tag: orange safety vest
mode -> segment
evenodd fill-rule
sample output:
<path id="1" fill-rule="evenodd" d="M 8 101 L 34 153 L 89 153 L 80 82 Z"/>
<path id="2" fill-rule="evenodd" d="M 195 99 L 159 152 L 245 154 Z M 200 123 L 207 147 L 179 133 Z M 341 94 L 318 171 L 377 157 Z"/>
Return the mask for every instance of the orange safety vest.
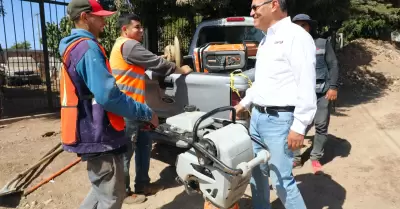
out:
<path id="1" fill-rule="evenodd" d="M 72 145 L 76 144 L 77 140 L 77 134 L 78 112 L 78 104 L 80 99 L 76 93 L 76 88 L 68 73 L 68 70 L 65 61 L 68 60 L 71 51 L 82 41 L 86 40 L 90 40 L 90 38 L 81 38 L 69 45 L 64 53 L 63 58 L 63 64 L 61 68 L 60 90 L 61 110 L 61 139 L 63 144 L 68 145 Z M 123 117 L 114 114 L 110 112 L 106 112 L 110 123 L 116 131 L 123 131 L 125 127 L 125 123 Z M 100 48 L 105 58 L 107 67 L 111 74 L 111 69 L 104 49 L 101 45 L 96 42 Z"/>
<path id="2" fill-rule="evenodd" d="M 117 85 L 122 92 L 134 99 L 134 100 L 143 104 L 145 103 L 145 69 L 142 67 L 128 64 L 124 59 L 122 53 L 122 47 L 125 42 L 132 39 L 127 38 L 123 37 L 119 37 L 116 41 L 111 52 L 110 61 L 112 72 L 116 80 Z"/>

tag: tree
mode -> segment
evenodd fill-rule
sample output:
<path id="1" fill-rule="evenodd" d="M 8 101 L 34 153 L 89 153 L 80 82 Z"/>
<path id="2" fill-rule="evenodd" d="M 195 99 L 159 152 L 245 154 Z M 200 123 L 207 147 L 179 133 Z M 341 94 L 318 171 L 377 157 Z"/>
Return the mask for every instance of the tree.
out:
<path id="1" fill-rule="evenodd" d="M 235 0 L 177 0 L 176 2 L 177 6 L 183 8 L 187 9 L 192 8 L 191 11 L 202 15 L 204 19 L 208 19 L 221 18 L 229 16 L 249 16 L 250 12 L 251 1 Z"/>
<path id="2" fill-rule="evenodd" d="M 22 42 L 16 43 L 12 46 L 11 45 L 11 49 L 31 49 L 31 43 L 27 41 Z"/>
<path id="3" fill-rule="evenodd" d="M 230 16 L 249 16 L 251 1 L 235 0 L 166 0 L 162 1 L 156 0 L 116 0 L 115 4 L 118 11 L 117 15 L 107 19 L 107 24 L 105 30 L 100 39 L 100 42 L 105 48 L 108 54 L 110 52 L 115 40 L 119 35 L 119 31 L 116 27 L 118 15 L 126 12 L 138 14 L 142 18 L 142 23 L 147 29 L 147 36 L 149 40 L 149 49 L 156 53 L 161 50 L 172 41 L 175 34 L 180 38 L 183 52 L 186 52 L 191 38 L 199 22 L 206 19 L 220 18 Z M 345 37 L 349 40 L 360 37 L 379 37 L 391 30 L 399 26 L 399 9 L 392 7 L 389 3 L 395 0 L 378 0 L 374 1 L 356 0 L 289 0 L 289 15 L 292 17 L 299 13 L 304 13 L 308 14 L 319 22 L 318 32 L 323 33 L 328 32 L 328 34 L 334 32 L 340 27 L 339 31 L 345 33 Z M 67 18 L 63 18 L 60 24 L 52 23 L 47 23 L 47 32 L 49 49 L 58 57 L 58 44 L 61 39 L 69 34 L 73 25 Z"/>
<path id="4" fill-rule="evenodd" d="M 59 44 L 62 38 L 63 38 L 69 35 L 73 26 L 72 22 L 66 17 L 63 17 L 60 22 L 60 24 L 47 22 L 46 24 L 46 28 L 47 44 L 49 53 L 53 56 L 60 59 L 61 58 L 59 52 Z"/>
<path id="5" fill-rule="evenodd" d="M 292 18 L 297 14 L 301 13 L 305 13 L 309 15 L 313 19 L 317 20 L 319 28 L 323 28 L 327 26 L 330 26 L 333 22 L 337 20 L 342 21 L 348 19 L 349 15 L 349 9 L 351 5 L 350 0 L 298 0 L 294 1 L 289 1 L 288 10 L 289 10 L 289 14 Z"/>
<path id="6" fill-rule="evenodd" d="M 59 52 L 59 44 L 61 39 L 69 35 L 74 26 L 73 22 L 66 17 L 63 17 L 59 24 L 52 22 L 47 22 L 46 27 L 47 43 L 48 49 L 51 55 L 59 59 L 61 59 Z M 106 26 L 102 35 L 101 36 L 99 41 L 105 49 L 108 55 L 110 53 L 115 40 L 118 37 L 119 33 L 116 29 L 116 25 L 118 14 L 106 19 Z"/>
<path id="7" fill-rule="evenodd" d="M 0 16 L 5 16 L 6 13 L 4 7 L 3 0 L 0 0 Z"/>
<path id="8" fill-rule="evenodd" d="M 319 32 L 323 33 L 330 29 L 337 27 L 338 31 L 344 33 L 345 42 L 358 38 L 364 37 L 362 38 L 390 39 L 390 32 L 400 27 L 400 9 L 393 7 L 392 3 L 398 4 L 400 1 L 396 0 L 297 0 L 295 1 L 290 1 L 289 10 L 290 17 L 300 13 L 306 13 L 319 22 Z"/>
<path id="9" fill-rule="evenodd" d="M 391 1 L 378 0 L 374 1 L 370 0 L 351 0 L 350 15 L 349 19 L 343 22 L 343 26 L 339 31 L 344 33 L 345 41 L 349 41 L 358 38 L 370 38 L 386 40 L 390 40 L 390 33 L 400 27 L 400 9 L 395 7 L 390 3 Z"/>

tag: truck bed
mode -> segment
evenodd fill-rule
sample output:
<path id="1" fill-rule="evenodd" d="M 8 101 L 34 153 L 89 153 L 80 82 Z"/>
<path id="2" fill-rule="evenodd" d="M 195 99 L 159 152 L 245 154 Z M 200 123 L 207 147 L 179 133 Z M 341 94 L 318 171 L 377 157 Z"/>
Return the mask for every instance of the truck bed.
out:
<path id="1" fill-rule="evenodd" d="M 182 113 L 186 105 L 194 105 L 201 111 L 208 112 L 218 107 L 231 105 L 230 82 L 230 73 L 200 73 L 194 72 L 190 74 L 186 75 L 173 74 L 169 76 L 165 77 L 160 76 L 153 72 L 147 70 L 146 89 L 146 103 L 162 118 L 167 118 Z M 240 91 L 246 91 L 249 87 L 247 79 L 240 76 L 234 76 L 234 86 Z M 253 68 L 242 72 L 252 81 L 254 81 L 255 68 Z M 228 111 L 215 115 L 215 118 L 228 119 L 229 115 Z"/>

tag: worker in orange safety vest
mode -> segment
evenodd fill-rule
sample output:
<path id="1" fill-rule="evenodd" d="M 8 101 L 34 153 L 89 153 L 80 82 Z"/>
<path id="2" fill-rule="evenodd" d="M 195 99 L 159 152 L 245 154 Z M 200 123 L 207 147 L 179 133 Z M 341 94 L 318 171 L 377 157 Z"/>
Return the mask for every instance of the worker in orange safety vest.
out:
<path id="1" fill-rule="evenodd" d="M 105 18 L 115 13 L 104 9 L 110 4 L 99 0 L 70 0 L 67 10 L 70 20 L 74 22 L 75 27 L 68 36 L 60 41 L 59 49 L 63 65 L 61 69 L 60 89 L 61 111 L 61 141 L 65 151 L 76 153 L 83 161 L 87 162 L 88 177 L 91 183 L 91 189 L 80 208 L 105 208 L 114 209 L 121 208 L 125 197 L 122 153 L 127 149 L 128 140 L 124 133 L 125 123 L 123 117 L 148 121 L 157 127 L 159 118 L 145 105 L 134 100 L 120 91 L 116 86 L 115 79 L 112 74 L 104 48 L 96 41 L 105 27 Z"/>
<path id="2" fill-rule="evenodd" d="M 140 18 L 134 14 L 122 14 L 119 19 L 118 26 L 121 31 L 121 35 L 116 41 L 111 52 L 110 59 L 110 63 L 117 85 L 121 91 L 132 98 L 136 101 L 145 104 L 145 68 L 166 76 L 173 73 L 182 74 L 188 74 L 193 70 L 188 66 L 177 67 L 173 62 L 169 62 L 162 57 L 154 54 L 143 47 L 141 43 L 143 35 L 143 28 L 140 22 Z M 154 194 L 163 189 L 163 185 L 150 184 L 150 179 L 148 174 L 150 163 L 150 154 L 152 146 L 152 141 L 145 132 L 139 131 L 140 127 L 140 122 L 125 117 L 126 127 L 126 135 L 131 138 L 132 142 L 128 147 L 128 151 L 124 153 L 124 164 L 126 191 L 126 197 L 123 203 L 130 204 L 137 204 L 145 201 L 147 195 Z M 136 150 L 135 161 L 136 174 L 135 181 L 135 191 L 132 192 L 130 186 L 130 177 L 129 173 L 130 161 L 133 155 Z"/>

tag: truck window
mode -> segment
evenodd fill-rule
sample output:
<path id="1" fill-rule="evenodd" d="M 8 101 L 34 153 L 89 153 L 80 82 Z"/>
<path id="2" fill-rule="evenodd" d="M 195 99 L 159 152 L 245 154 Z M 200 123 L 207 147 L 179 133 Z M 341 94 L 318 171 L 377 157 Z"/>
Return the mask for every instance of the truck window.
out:
<path id="1" fill-rule="evenodd" d="M 264 35 L 261 31 L 257 29 L 252 26 L 206 26 L 199 31 L 199 37 L 197 43 L 197 47 L 205 44 L 211 42 L 226 42 L 232 44 L 243 43 L 244 40 L 249 41 L 253 41 L 260 42 L 264 36 Z"/>

